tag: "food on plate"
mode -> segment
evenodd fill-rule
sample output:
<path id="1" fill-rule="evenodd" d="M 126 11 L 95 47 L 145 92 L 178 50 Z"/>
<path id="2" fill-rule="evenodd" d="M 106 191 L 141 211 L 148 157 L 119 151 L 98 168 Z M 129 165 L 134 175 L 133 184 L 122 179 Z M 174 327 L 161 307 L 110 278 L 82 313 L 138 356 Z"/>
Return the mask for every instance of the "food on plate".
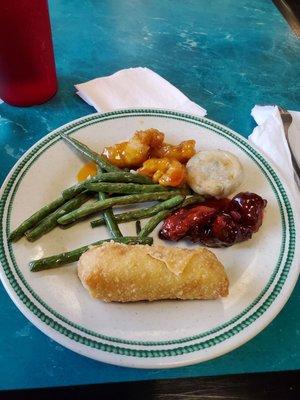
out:
<path id="1" fill-rule="evenodd" d="M 228 280 L 224 268 L 213 253 L 204 248 L 194 250 L 175 248 L 167 248 L 162 246 L 130 245 L 125 245 L 117 243 L 107 243 L 84 252 L 78 263 L 78 275 L 83 285 L 93 297 L 108 302 L 129 302 L 146 300 L 150 301 L 166 299 L 216 299 L 228 295 Z"/>
<path id="2" fill-rule="evenodd" d="M 142 167 L 137 171 L 141 174 L 152 178 L 153 181 L 158 183 L 163 186 L 169 186 L 174 187 L 181 186 L 186 180 L 186 170 L 185 166 L 178 161 L 174 159 L 164 158 L 152 158 L 145 161 Z"/>
<path id="3" fill-rule="evenodd" d="M 147 248 L 147 252 L 143 255 L 147 266 L 150 258 L 159 272 L 171 273 L 169 266 L 162 260 L 156 260 L 150 248 L 142 245 L 151 245 L 153 240 L 149 235 L 160 222 L 164 220 L 159 236 L 163 239 L 176 241 L 185 237 L 206 246 L 217 247 L 229 246 L 248 239 L 261 227 L 266 200 L 255 194 L 247 192 L 238 194 L 231 200 L 224 198 L 205 198 L 200 195 L 192 193 L 185 183 L 186 177 L 186 167 L 178 159 L 184 162 L 194 151 L 195 141 L 186 141 L 174 147 L 163 143 L 164 135 L 156 129 L 149 130 L 136 132 L 130 143 L 131 150 L 134 143 L 148 147 L 147 158 L 151 154 L 171 156 L 175 158 L 148 158 L 138 171 L 124 171 L 111 163 L 105 155 L 100 155 L 81 142 L 71 137 L 61 134 L 62 138 L 82 155 L 89 159 L 91 171 L 87 178 L 64 190 L 61 196 L 36 212 L 11 233 L 10 240 L 15 241 L 24 236 L 30 241 L 34 241 L 59 225 L 67 228 L 87 217 L 95 213 L 102 212 L 101 218 L 91 222 L 92 227 L 105 224 L 110 232 L 111 238 L 98 241 L 92 245 L 99 245 L 112 240 L 129 246 L 129 255 L 142 254 L 142 250 L 134 250 L 133 244 L 141 244 L 140 248 Z M 227 184 L 218 190 L 218 195 L 232 190 L 241 181 L 242 171 L 238 160 L 231 153 L 218 151 L 204 151 L 193 156 L 195 171 L 199 171 L 199 160 L 203 160 L 203 169 L 209 171 L 216 190 L 217 181 L 221 179 Z M 175 298 L 214 298 L 202 286 L 189 292 L 181 292 L 180 280 L 173 278 L 168 280 L 175 283 L 174 290 L 169 287 L 161 286 L 162 290 L 161 294 L 152 289 L 143 296 L 141 289 L 137 289 L 138 299 Z M 55 267 L 75 261 L 89 249 L 88 245 L 72 251 L 32 261 L 30 265 L 31 271 L 38 271 Z M 166 249 L 158 251 L 171 257 L 174 265 L 183 265 L 184 257 L 189 260 L 191 255 L 191 250 Z M 114 214 L 113 207 L 134 204 L 149 201 L 159 202 L 145 209 L 140 209 Z M 123 237 L 118 224 L 130 221 L 136 221 L 137 237 Z M 210 256 L 202 248 L 194 251 L 197 257 L 203 272 L 208 264 L 202 261 L 215 256 Z M 181 278 L 185 277 L 192 286 L 192 278 L 187 271 L 194 269 L 192 262 L 179 273 Z M 205 195 L 209 194 L 208 187 L 208 174 L 202 183 L 202 191 Z M 151 217 L 142 227 L 140 220 L 147 217 Z M 221 297 L 226 291 L 214 291 Z M 167 270 L 162 267 L 158 262 L 163 263 Z M 215 153 L 215 167 L 212 159 Z M 151 290 L 156 295 L 151 298 Z M 115 244 L 114 249 L 121 246 Z"/>
<path id="4" fill-rule="evenodd" d="M 165 143 L 160 147 L 152 148 L 150 154 L 150 158 L 168 158 L 175 159 L 182 163 L 186 163 L 191 157 L 195 155 L 196 152 L 195 147 L 195 140 L 186 140 L 177 145 L 173 145 Z"/>
<path id="5" fill-rule="evenodd" d="M 203 195 L 207 195 L 219 198 L 228 196 L 230 194 L 241 184 L 243 177 L 243 170 L 240 162 L 238 158 L 228 151 L 214 150 L 203 150 L 194 155 L 187 163 L 187 181 L 191 188 L 197 193 Z"/>
<path id="6" fill-rule="evenodd" d="M 257 232 L 261 225 L 267 201 L 255 193 L 246 192 L 235 195 L 232 200 L 226 199 L 209 199 L 197 206 L 189 208 L 181 208 L 165 219 L 162 227 L 159 233 L 160 238 L 166 240 L 177 241 L 183 238 L 187 238 L 194 242 L 198 242 L 204 245 L 212 247 L 227 247 L 239 242 L 247 240 L 251 238 L 253 233 Z"/>
<path id="7" fill-rule="evenodd" d="M 143 164 L 143 163 L 149 156 L 151 150 L 161 146 L 163 142 L 164 138 L 164 134 L 156 129 L 149 129 L 144 131 L 137 131 L 129 141 L 118 143 L 112 146 L 105 147 L 103 151 L 103 155 L 106 156 L 110 163 L 117 166 L 121 168 L 130 167 L 137 167 Z"/>

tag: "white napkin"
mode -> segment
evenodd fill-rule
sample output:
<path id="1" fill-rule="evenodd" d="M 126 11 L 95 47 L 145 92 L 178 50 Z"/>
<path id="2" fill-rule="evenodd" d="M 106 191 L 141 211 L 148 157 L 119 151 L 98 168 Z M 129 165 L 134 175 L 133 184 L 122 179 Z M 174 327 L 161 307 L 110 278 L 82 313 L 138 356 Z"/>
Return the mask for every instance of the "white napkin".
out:
<path id="1" fill-rule="evenodd" d="M 166 80 L 153 71 L 147 68 L 138 67 L 121 70 L 109 76 L 94 79 L 85 83 L 75 85 L 79 96 L 99 112 L 106 112 L 119 109 L 138 108 L 162 108 L 190 113 L 200 116 L 206 115 L 206 110 L 190 100 L 179 90 Z"/>
<path id="2" fill-rule="evenodd" d="M 279 111 L 277 106 L 256 106 L 252 109 L 251 114 L 258 125 L 249 137 L 249 141 L 255 144 L 259 149 L 263 153 L 270 159 L 271 159 L 281 174 L 284 180 L 286 185 L 290 190 L 292 194 L 295 198 L 299 198 L 299 191 L 294 176 L 294 172 L 292 164 L 290 152 L 286 139 Z M 300 112 L 292 111 L 288 111 L 292 114 L 293 121 L 289 129 L 289 140 L 295 156 L 298 162 L 300 162 Z"/>

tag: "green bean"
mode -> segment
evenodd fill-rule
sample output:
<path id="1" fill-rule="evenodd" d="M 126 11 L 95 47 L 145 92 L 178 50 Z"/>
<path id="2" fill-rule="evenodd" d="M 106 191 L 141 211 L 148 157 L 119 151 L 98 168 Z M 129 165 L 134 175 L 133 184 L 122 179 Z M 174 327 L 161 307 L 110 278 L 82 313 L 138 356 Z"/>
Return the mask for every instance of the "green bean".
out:
<path id="1" fill-rule="evenodd" d="M 58 223 L 63 225 L 68 223 L 73 222 L 81 218 L 92 214 L 99 211 L 118 205 L 124 205 L 137 203 L 158 200 L 165 200 L 174 196 L 181 193 L 179 192 L 173 191 L 171 192 L 145 193 L 146 194 L 136 194 L 125 196 L 118 197 L 114 197 L 104 200 L 100 200 L 85 206 L 84 206 L 77 210 L 75 210 L 59 218 Z"/>
<path id="2" fill-rule="evenodd" d="M 38 224 L 41 220 L 64 204 L 66 201 L 61 195 L 60 197 L 48 204 L 43 207 L 32 215 L 18 226 L 14 231 L 10 233 L 9 240 L 13 241 L 14 242 L 18 240 L 23 236 L 25 232 Z"/>
<path id="3" fill-rule="evenodd" d="M 185 207 L 196 204 L 203 202 L 205 200 L 203 196 L 199 195 L 192 195 L 194 196 L 186 197 L 185 199 L 181 205 L 179 206 L 181 207 Z"/>
<path id="4" fill-rule="evenodd" d="M 58 224 L 58 227 L 63 230 L 66 230 L 71 228 L 79 221 L 72 223 L 64 225 Z M 105 224 L 105 220 L 103 218 L 103 224 Z"/>
<path id="5" fill-rule="evenodd" d="M 118 225 L 116 220 L 115 220 L 113 212 L 111 208 L 108 209 L 104 211 L 103 210 L 103 215 L 106 220 L 106 224 L 111 233 L 112 237 L 115 238 L 121 237 L 123 236 Z"/>
<path id="6" fill-rule="evenodd" d="M 141 231 L 141 222 L 142 221 L 138 220 L 135 222 L 136 229 L 136 233 L 138 236 Z"/>
<path id="7" fill-rule="evenodd" d="M 106 182 L 127 183 L 132 183 L 149 184 L 153 184 L 153 181 L 149 178 L 145 176 L 138 173 L 127 172 L 121 171 L 118 171 L 114 172 L 108 172 L 96 175 L 98 176 L 98 182 Z"/>
<path id="8" fill-rule="evenodd" d="M 150 245 L 154 242 L 152 238 L 126 237 L 120 238 L 111 238 L 103 240 L 98 241 L 90 245 L 87 245 L 71 251 L 32 261 L 29 264 L 31 272 L 35 272 L 55 268 L 59 266 L 77 261 L 84 252 L 88 250 L 92 246 L 97 246 L 103 244 L 103 243 L 112 241 L 125 244 L 146 244 Z"/>
<path id="9" fill-rule="evenodd" d="M 139 234 L 138 237 L 143 238 L 148 236 L 162 220 L 168 216 L 171 212 L 170 210 L 165 210 L 161 211 L 155 215 L 148 221 Z"/>
<path id="10" fill-rule="evenodd" d="M 138 184 L 132 183 L 110 183 L 106 182 L 94 183 L 86 182 L 85 185 L 86 189 L 93 191 L 99 191 L 107 193 L 131 194 L 138 193 L 145 193 L 164 192 L 169 190 L 167 188 L 157 184 L 147 185 Z"/>
<path id="11" fill-rule="evenodd" d="M 99 178 L 100 177 L 98 176 L 103 174 L 98 174 L 84 181 L 77 183 L 74 185 L 64 190 L 63 189 L 62 195 L 65 199 L 69 199 L 82 192 L 85 190 L 85 183 L 88 182 L 98 182 Z"/>
<path id="12" fill-rule="evenodd" d="M 117 237 L 121 237 L 123 236 L 119 228 L 114 216 L 113 212 L 111 208 L 109 208 L 103 211 L 103 215 L 107 227 L 111 233 L 112 237 L 117 238 Z M 98 193 L 98 196 L 99 200 L 105 200 L 106 198 L 106 194 L 101 191 L 101 192 Z M 98 172 L 100 169 L 100 167 L 98 167 Z"/>
<path id="13" fill-rule="evenodd" d="M 28 240 L 32 242 L 36 240 L 56 227 L 58 224 L 57 222 L 58 218 L 73 210 L 78 208 L 84 203 L 90 199 L 90 197 L 87 193 L 83 193 L 68 201 L 56 210 L 41 220 L 39 224 L 33 228 L 25 232 L 25 235 Z"/>
<path id="14" fill-rule="evenodd" d="M 150 217 L 165 209 L 170 209 L 181 205 L 184 199 L 183 195 L 178 195 L 171 198 L 153 206 L 146 209 L 140 209 L 123 213 L 117 214 L 116 213 L 115 217 L 118 223 L 134 221 L 138 219 L 142 219 Z M 91 226 L 94 228 L 102 225 L 106 223 L 103 217 L 98 219 L 91 222 Z"/>
<path id="15" fill-rule="evenodd" d="M 140 174 L 120 171 L 121 172 L 114 172 L 100 173 L 90 178 L 83 182 L 78 183 L 66 189 L 62 193 L 63 197 L 67 199 L 71 198 L 75 195 L 81 192 L 85 189 L 85 183 L 104 182 L 115 182 L 120 183 L 124 182 L 131 183 L 149 184 L 153 184 L 153 181 L 149 178 Z"/>
<path id="16" fill-rule="evenodd" d="M 60 134 L 60 135 L 63 139 L 64 140 L 70 144 L 77 150 L 82 154 L 105 170 L 109 172 L 112 171 L 119 171 L 119 168 L 109 163 L 109 162 L 106 157 L 103 156 L 90 149 L 89 147 L 77 140 L 64 134 Z"/>

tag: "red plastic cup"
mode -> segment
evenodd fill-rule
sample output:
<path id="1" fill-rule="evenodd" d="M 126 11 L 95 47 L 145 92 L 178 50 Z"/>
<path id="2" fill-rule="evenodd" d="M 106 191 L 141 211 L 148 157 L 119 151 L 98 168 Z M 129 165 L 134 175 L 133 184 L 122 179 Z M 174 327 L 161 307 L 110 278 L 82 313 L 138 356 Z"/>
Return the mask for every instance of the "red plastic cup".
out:
<path id="1" fill-rule="evenodd" d="M 43 103 L 55 95 L 57 88 L 57 82 L 51 34 L 51 30 L 47 0 L 0 0 L 0 98 L 11 105 L 20 106 L 29 106 Z"/>

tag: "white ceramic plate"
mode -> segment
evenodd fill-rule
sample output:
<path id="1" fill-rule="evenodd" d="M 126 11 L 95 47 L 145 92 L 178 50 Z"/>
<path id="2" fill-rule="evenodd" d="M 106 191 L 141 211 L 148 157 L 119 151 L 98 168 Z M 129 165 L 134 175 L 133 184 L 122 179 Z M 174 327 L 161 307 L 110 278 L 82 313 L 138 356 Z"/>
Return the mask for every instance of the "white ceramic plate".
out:
<path id="1" fill-rule="evenodd" d="M 1 210 L 2 235 L 1 240 L 1 278 L 7 291 L 17 306 L 31 322 L 47 335 L 64 346 L 86 356 L 105 362 L 130 367 L 153 368 L 174 367 L 196 363 L 219 356 L 243 344 L 259 332 L 275 317 L 289 297 L 298 276 L 298 267 L 295 244 L 296 238 L 295 212 L 284 187 L 277 174 L 267 161 L 240 135 L 208 119 L 162 110 L 125 110 L 100 115 L 96 114 L 79 119 L 60 128 L 46 136 L 30 149 L 19 161 L 8 176 L 3 186 Z M 59 196 L 62 190 L 74 183 L 76 174 L 84 161 L 60 139 L 59 133 L 63 132 L 82 141 L 99 152 L 103 147 L 129 138 L 135 130 L 153 127 L 165 132 L 167 142 L 176 143 L 185 139 L 196 139 L 198 149 L 217 149 L 229 150 L 239 157 L 245 169 L 245 180 L 239 191 L 254 191 L 269 201 L 263 225 L 251 240 L 226 249 L 213 250 L 226 267 L 230 283 L 230 294 L 226 299 L 211 301 L 173 301 L 127 304 L 106 304 L 91 298 L 78 279 L 75 264 L 39 273 L 31 273 L 27 267 L 30 260 L 62 252 L 108 237 L 105 227 L 92 229 L 86 221 L 66 230 L 57 228 L 32 244 L 23 239 L 13 245 L 7 242 L 8 233 L 22 221 L 46 203 Z M 135 223 L 120 226 L 124 234 L 135 235 Z M 154 231 L 155 243 L 160 241 Z"/>

